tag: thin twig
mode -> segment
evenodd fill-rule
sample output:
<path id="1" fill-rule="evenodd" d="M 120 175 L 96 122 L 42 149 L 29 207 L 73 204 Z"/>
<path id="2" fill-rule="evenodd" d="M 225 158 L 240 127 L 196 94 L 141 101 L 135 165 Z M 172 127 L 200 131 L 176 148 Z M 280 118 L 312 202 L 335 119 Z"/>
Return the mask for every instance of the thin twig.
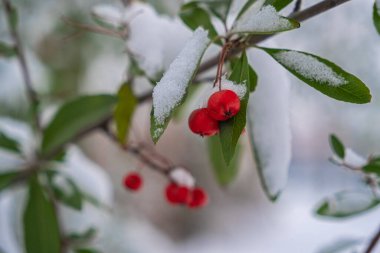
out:
<path id="1" fill-rule="evenodd" d="M 365 253 L 372 253 L 375 248 L 377 244 L 380 240 L 380 227 L 378 231 L 371 240 L 368 246 L 364 252 Z"/>
<path id="2" fill-rule="evenodd" d="M 28 97 L 32 105 L 33 118 L 34 118 L 36 129 L 40 131 L 41 129 L 39 116 L 37 110 L 39 100 L 37 94 L 33 88 L 32 82 L 28 66 L 26 62 L 26 58 L 24 52 L 21 39 L 18 32 L 16 24 L 12 24 L 12 15 L 16 15 L 14 7 L 9 0 L 2 0 L 3 5 L 8 22 L 8 24 L 11 36 L 12 37 L 19 62 L 24 81 Z"/>
<path id="3" fill-rule="evenodd" d="M 302 3 L 302 0 L 297 0 L 296 2 L 292 13 L 295 13 L 300 11 Z"/>

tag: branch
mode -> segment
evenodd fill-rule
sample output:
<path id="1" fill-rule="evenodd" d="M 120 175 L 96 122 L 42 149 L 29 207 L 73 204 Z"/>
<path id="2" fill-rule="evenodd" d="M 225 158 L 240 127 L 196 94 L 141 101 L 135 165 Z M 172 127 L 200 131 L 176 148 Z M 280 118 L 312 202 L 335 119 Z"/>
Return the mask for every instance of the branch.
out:
<path id="1" fill-rule="evenodd" d="M 41 129 L 39 116 L 37 110 L 37 106 L 39 101 L 36 93 L 33 87 L 31 79 L 30 74 L 26 61 L 25 55 L 23 49 L 21 40 L 19 34 L 17 30 L 17 26 L 18 25 L 14 24 L 15 20 L 16 11 L 14 7 L 9 0 L 2 0 L 3 5 L 5 13 L 7 17 L 8 24 L 11 36 L 13 40 L 15 48 L 20 65 L 28 97 L 32 105 L 33 118 L 35 122 L 36 128 L 40 131 Z"/>
<path id="2" fill-rule="evenodd" d="M 304 21 L 325 12 L 342 4 L 351 0 L 324 0 L 302 11 L 297 12 L 290 15 L 287 17 L 295 19 L 300 22 Z M 214 56 L 214 57 L 205 62 L 201 65 L 199 69 L 198 74 L 206 71 L 218 64 L 218 56 Z M 267 39 L 277 34 L 273 34 L 271 35 L 261 35 L 251 36 L 248 42 L 248 47 L 254 45 Z M 242 51 L 242 49 L 231 50 L 231 53 L 227 56 L 227 60 L 228 59 Z"/>
<path id="3" fill-rule="evenodd" d="M 380 228 L 377 233 L 375 235 L 371 240 L 370 243 L 367 248 L 364 252 L 367 253 L 372 253 L 375 248 L 377 244 L 380 240 Z"/>

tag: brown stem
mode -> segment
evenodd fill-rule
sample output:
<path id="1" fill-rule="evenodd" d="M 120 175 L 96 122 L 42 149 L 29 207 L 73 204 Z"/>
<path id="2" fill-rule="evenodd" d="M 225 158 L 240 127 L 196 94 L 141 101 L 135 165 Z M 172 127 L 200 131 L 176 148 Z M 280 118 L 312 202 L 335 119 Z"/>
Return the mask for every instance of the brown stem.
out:
<path id="1" fill-rule="evenodd" d="M 380 240 L 380 227 L 378 231 L 371 240 L 368 246 L 364 252 L 365 253 L 372 253 L 375 248 L 377 244 Z"/>
<path id="2" fill-rule="evenodd" d="M 37 130 L 40 131 L 41 129 L 39 116 L 37 111 L 38 99 L 37 94 L 33 88 L 32 82 L 29 70 L 26 61 L 25 53 L 24 52 L 21 39 L 18 32 L 16 24 L 12 24 L 12 15 L 14 15 L 15 9 L 9 0 L 2 0 L 3 5 L 8 22 L 10 33 L 13 40 L 20 66 L 26 89 L 27 95 L 32 105 L 32 109 L 34 122 Z"/>
<path id="3" fill-rule="evenodd" d="M 217 68 L 216 77 L 213 86 L 214 88 L 218 83 L 219 89 L 220 91 L 221 89 L 221 81 L 223 70 L 223 66 L 225 61 L 226 55 L 227 55 L 229 50 L 231 46 L 231 44 L 228 40 L 223 46 L 221 51 Z"/>
<path id="4" fill-rule="evenodd" d="M 302 0 L 297 0 L 294 6 L 293 12 L 291 13 L 295 13 L 300 11 L 302 3 Z"/>

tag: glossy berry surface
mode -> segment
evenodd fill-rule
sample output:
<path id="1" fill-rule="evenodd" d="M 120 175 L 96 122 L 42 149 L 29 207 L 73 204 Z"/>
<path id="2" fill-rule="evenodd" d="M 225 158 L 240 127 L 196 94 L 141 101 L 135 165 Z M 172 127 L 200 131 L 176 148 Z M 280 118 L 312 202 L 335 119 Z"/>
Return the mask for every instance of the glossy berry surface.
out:
<path id="1" fill-rule="evenodd" d="M 199 208 L 204 206 L 207 205 L 208 201 L 208 197 L 205 191 L 201 188 L 194 188 L 191 192 L 191 200 L 188 204 L 189 207 L 192 208 Z"/>
<path id="2" fill-rule="evenodd" d="M 140 174 L 135 172 L 131 172 L 133 173 L 130 173 L 125 176 L 123 181 L 124 187 L 130 190 L 135 191 L 139 190 L 142 186 L 143 181 L 142 178 Z"/>
<path id="3" fill-rule="evenodd" d="M 209 115 L 214 119 L 220 121 L 224 121 L 234 116 L 239 112 L 240 108 L 240 100 L 236 93 L 234 91 L 230 90 L 223 90 L 216 92 L 209 97 L 207 108 L 209 112 Z"/>
<path id="4" fill-rule="evenodd" d="M 185 204 L 189 203 L 191 195 L 190 189 L 184 186 L 181 186 L 174 183 L 170 183 L 166 188 L 165 190 L 166 198 L 169 203 L 176 204 Z"/>
<path id="5" fill-rule="evenodd" d="M 190 116 L 188 122 L 190 130 L 194 133 L 203 136 L 211 136 L 217 134 L 219 131 L 219 123 L 209 115 L 208 109 L 204 108 L 202 108 L 193 111 Z"/>

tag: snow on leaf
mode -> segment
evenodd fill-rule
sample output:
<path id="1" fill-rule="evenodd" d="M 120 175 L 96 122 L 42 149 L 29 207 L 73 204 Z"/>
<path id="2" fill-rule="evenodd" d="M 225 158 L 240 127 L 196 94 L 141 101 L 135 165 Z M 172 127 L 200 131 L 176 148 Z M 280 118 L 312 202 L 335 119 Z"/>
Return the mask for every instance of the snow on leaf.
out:
<path id="1" fill-rule="evenodd" d="M 249 58 L 252 63 L 258 63 L 253 65 L 258 73 L 259 77 L 257 88 L 253 94 L 248 107 L 248 130 L 256 164 L 264 190 L 270 200 L 275 200 L 286 185 L 288 173 L 288 169 L 291 157 L 291 135 L 289 119 L 289 99 L 290 85 L 288 77 L 284 71 L 278 66 L 271 64 L 268 58 L 259 52 L 249 52 Z"/>
<path id="2" fill-rule="evenodd" d="M 351 149 L 350 148 L 346 148 L 345 150 L 344 163 L 356 168 L 359 168 L 366 165 L 368 162 L 369 161 Z"/>
<path id="3" fill-rule="evenodd" d="M 347 82 L 342 76 L 336 73 L 328 66 L 319 61 L 318 59 L 312 56 L 304 54 L 294 51 L 282 51 L 275 54 L 274 53 L 274 57 L 282 64 L 292 69 L 299 74 L 308 78 L 316 81 L 322 83 L 333 86 L 338 86 L 346 84 Z"/>
<path id="4" fill-rule="evenodd" d="M 300 26 L 297 21 L 280 16 L 274 7 L 270 5 L 266 5 L 260 9 L 259 8 L 262 1 L 252 5 L 234 24 L 232 30 L 233 33 L 253 33 L 257 34 L 266 33 L 273 33 L 278 32 L 285 31 L 297 28 Z"/>
<path id="5" fill-rule="evenodd" d="M 200 61 L 210 42 L 208 38 L 208 32 L 202 28 L 198 28 L 174 61 L 171 64 L 168 69 L 153 90 L 153 107 L 151 117 L 151 131 L 153 139 L 156 143 L 165 129 L 167 124 L 174 109 L 179 106 L 183 100 L 187 90 L 187 88 L 193 77 L 198 67 Z"/>

